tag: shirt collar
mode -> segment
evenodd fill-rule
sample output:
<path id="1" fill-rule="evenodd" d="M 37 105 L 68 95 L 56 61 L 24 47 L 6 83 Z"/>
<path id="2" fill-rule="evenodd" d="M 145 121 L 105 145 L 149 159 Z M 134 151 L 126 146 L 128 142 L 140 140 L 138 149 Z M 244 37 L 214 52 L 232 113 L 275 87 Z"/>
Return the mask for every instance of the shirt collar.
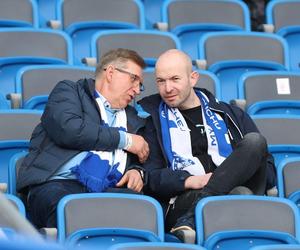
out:
<path id="1" fill-rule="evenodd" d="M 111 108 L 111 105 L 107 99 L 96 90 L 95 91 L 95 97 L 97 98 L 99 97 L 105 108 L 105 110 L 110 112 L 114 114 L 115 113 L 121 110 L 122 109 L 117 109 Z"/>

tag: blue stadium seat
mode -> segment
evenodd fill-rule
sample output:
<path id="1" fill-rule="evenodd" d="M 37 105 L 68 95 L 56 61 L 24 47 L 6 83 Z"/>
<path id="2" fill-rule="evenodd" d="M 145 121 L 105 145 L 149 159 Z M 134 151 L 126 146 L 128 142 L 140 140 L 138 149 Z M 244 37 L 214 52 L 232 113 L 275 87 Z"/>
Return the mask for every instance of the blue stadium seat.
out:
<path id="1" fill-rule="evenodd" d="M 182 44 L 182 49 L 190 55 L 192 59 L 198 59 L 198 41 L 206 32 L 227 31 L 250 31 L 250 16 L 248 7 L 243 1 L 235 0 L 212 0 L 208 1 L 180 0 L 168 0 L 163 3 L 162 14 L 162 22 L 167 25 L 169 31 L 178 36 Z"/>
<path id="2" fill-rule="evenodd" d="M 267 139 L 268 147 L 270 152 L 274 156 L 275 162 L 276 167 L 278 167 L 281 161 L 287 158 L 296 156 L 300 156 L 300 133 L 297 132 L 300 131 L 300 116 L 292 115 L 278 115 L 266 114 L 264 115 L 255 115 L 251 116 L 260 132 Z"/>
<path id="3" fill-rule="evenodd" d="M 206 249 L 200 246 L 190 244 L 176 243 L 156 242 L 139 242 L 137 243 L 126 243 L 113 245 L 109 250 L 204 250 Z"/>
<path id="4" fill-rule="evenodd" d="M 165 0 L 141 0 L 144 6 L 145 12 L 145 16 L 146 22 L 145 24 L 147 29 L 153 29 L 155 24 L 159 22 L 161 22 L 161 9 L 164 1 L 167 1 Z"/>
<path id="5" fill-rule="evenodd" d="M 267 34 L 256 32 L 212 32 L 204 35 L 199 43 L 199 62 L 206 65 L 206 69 L 215 73 L 220 80 L 221 84 L 221 99 L 227 102 L 238 97 L 238 81 L 241 75 L 246 72 L 269 70 L 285 70 L 289 68 L 289 59 L 287 45 L 285 41 L 279 36 L 272 34 Z"/>
<path id="6" fill-rule="evenodd" d="M 22 151 L 27 151 L 29 144 L 29 140 L 31 136 L 32 132 L 34 128 L 39 122 L 41 114 L 41 111 L 23 110 L 8 110 L 4 111 L 0 111 L 0 174 L 0 182 L 4 183 L 8 183 L 8 165 L 11 157 L 15 154 Z"/>
<path id="7" fill-rule="evenodd" d="M 37 3 L 38 9 L 39 23 L 39 27 L 42 28 L 47 28 L 49 27 L 48 23 L 50 20 L 54 20 L 57 19 L 56 7 L 58 0 L 35 0 Z"/>
<path id="8" fill-rule="evenodd" d="M 65 196 L 59 203 L 57 211 L 58 217 L 58 240 L 72 246 L 90 246 L 101 245 L 103 249 L 107 249 L 113 243 L 155 241 L 161 242 L 164 238 L 164 229 L 162 208 L 158 202 L 152 198 L 144 195 L 108 193 L 89 193 L 87 194 L 77 194 Z"/>
<path id="9" fill-rule="evenodd" d="M 0 88 L 0 92 L 4 95 L 16 92 L 15 83 L 16 73 L 21 67 L 26 65 L 41 64 L 72 64 L 72 57 L 71 42 L 67 35 L 62 32 L 57 31 L 27 28 L 18 28 L 4 29 L 0 29 L 0 75 L 1 81 Z"/>
<path id="10" fill-rule="evenodd" d="M 300 250 L 300 244 L 289 244 L 287 245 L 266 245 L 260 246 L 252 247 L 248 250 Z"/>
<path id="11" fill-rule="evenodd" d="M 268 3 L 266 11 L 266 16 L 267 24 L 272 25 L 275 33 L 281 36 L 286 40 L 289 47 L 290 63 L 291 70 L 296 71 L 300 71 L 300 14 L 299 16 L 300 0 L 273 0 Z"/>
<path id="12" fill-rule="evenodd" d="M 38 12 L 37 5 L 35 1 L 36 0 L 1 0 L 0 3 L 0 27 L 3 28 L 8 27 L 6 28 L 13 27 L 31 27 L 38 28 Z"/>
<path id="13" fill-rule="evenodd" d="M 300 235 L 299 226 L 300 224 L 298 210 L 294 203 L 286 199 L 274 197 L 247 195 L 227 195 L 225 196 L 217 196 L 205 198 L 200 201 L 196 208 L 196 221 L 197 243 L 203 246 L 209 250 L 214 249 L 221 249 L 225 250 L 234 249 L 245 250 L 253 246 L 273 244 L 299 244 Z"/>
<path id="14" fill-rule="evenodd" d="M 250 115 L 261 114 L 291 114 L 300 115 L 300 73 L 296 72 L 282 71 L 262 71 L 258 72 L 251 72 L 243 74 L 239 80 L 238 89 L 238 100 L 244 100 L 246 105 L 245 109 Z"/>
<path id="15" fill-rule="evenodd" d="M 69 34 L 72 39 L 74 48 L 74 63 L 77 65 L 81 65 L 81 59 L 90 56 L 89 45 L 93 34 L 101 30 L 130 29 L 144 29 L 145 25 L 145 18 L 143 5 L 140 1 L 134 0 L 111 1 L 103 0 L 67 0 L 69 1 L 61 0 L 57 4 L 57 9 L 58 19 L 62 25 L 62 29 Z"/>
<path id="16" fill-rule="evenodd" d="M 8 200 L 12 202 L 12 204 L 16 207 L 20 214 L 24 217 L 26 216 L 25 207 L 23 203 L 17 196 L 10 194 L 6 194 L 5 196 Z M 1 222 L 1 226 L 4 226 L 3 223 L 4 222 Z"/>
<path id="17" fill-rule="evenodd" d="M 91 54 L 99 63 L 99 59 L 107 52 L 112 49 L 121 48 L 125 48 L 134 50 L 138 52 L 144 59 L 146 63 L 148 68 L 154 68 L 155 63 L 160 54 L 164 52 L 169 49 L 181 49 L 180 43 L 177 37 L 170 33 L 166 32 L 152 31 L 144 30 L 117 30 L 115 31 L 103 31 L 95 34 L 92 39 L 91 46 Z"/>
<path id="18" fill-rule="evenodd" d="M 37 65 L 33 66 L 22 67 L 17 73 L 16 80 L 16 93 L 20 95 L 17 96 L 18 100 L 14 100 L 21 104 L 13 104 L 13 106 L 25 109 L 34 109 L 43 110 L 48 100 L 48 96 L 56 84 L 60 81 L 65 80 L 69 80 L 76 81 L 83 78 L 94 78 L 94 69 L 92 68 L 75 66 L 65 65 Z"/>

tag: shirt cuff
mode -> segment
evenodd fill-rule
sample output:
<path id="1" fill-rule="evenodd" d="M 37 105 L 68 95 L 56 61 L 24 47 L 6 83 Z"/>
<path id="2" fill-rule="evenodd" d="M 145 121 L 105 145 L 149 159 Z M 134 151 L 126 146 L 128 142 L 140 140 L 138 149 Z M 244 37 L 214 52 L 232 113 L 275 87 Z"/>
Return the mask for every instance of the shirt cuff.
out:
<path id="1" fill-rule="evenodd" d="M 119 131 L 120 137 L 119 143 L 118 145 L 118 149 L 122 149 L 126 147 L 126 132 L 122 131 Z"/>

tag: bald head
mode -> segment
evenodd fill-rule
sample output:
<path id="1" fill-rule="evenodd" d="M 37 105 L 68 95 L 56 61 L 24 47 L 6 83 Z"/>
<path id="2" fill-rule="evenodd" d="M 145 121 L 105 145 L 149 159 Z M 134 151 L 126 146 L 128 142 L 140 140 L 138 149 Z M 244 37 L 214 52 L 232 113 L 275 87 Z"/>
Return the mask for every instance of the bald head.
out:
<path id="1" fill-rule="evenodd" d="M 155 66 L 155 70 L 159 69 L 159 68 L 168 66 L 168 65 L 172 66 L 174 65 L 179 66 L 185 68 L 188 74 L 190 74 L 192 71 L 192 62 L 189 56 L 185 53 L 179 50 L 175 49 L 170 49 L 172 50 L 169 50 L 160 55 L 157 61 Z"/>

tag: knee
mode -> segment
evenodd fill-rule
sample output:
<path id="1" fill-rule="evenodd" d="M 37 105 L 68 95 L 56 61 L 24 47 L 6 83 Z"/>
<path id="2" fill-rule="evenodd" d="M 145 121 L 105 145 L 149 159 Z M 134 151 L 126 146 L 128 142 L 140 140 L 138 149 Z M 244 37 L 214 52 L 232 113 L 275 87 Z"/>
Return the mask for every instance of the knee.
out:
<path id="1" fill-rule="evenodd" d="M 255 132 L 251 132 L 251 133 L 246 134 L 243 139 L 243 144 L 247 147 L 249 151 L 253 151 L 259 153 L 266 153 L 267 149 L 267 143 L 265 137 L 264 137 L 260 134 Z"/>

